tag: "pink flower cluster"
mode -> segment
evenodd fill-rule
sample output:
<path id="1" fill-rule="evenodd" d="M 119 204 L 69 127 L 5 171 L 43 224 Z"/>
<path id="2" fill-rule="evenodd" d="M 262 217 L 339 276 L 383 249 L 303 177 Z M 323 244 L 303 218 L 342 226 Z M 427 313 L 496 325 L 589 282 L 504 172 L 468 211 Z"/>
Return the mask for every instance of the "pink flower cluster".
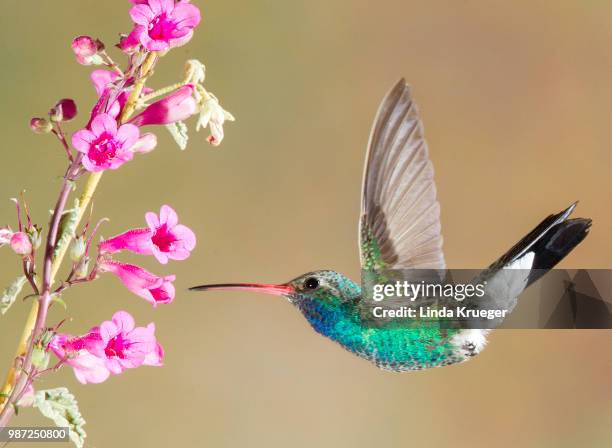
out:
<path id="1" fill-rule="evenodd" d="M 82 383 L 99 383 L 104 381 L 112 374 L 119 374 L 125 370 L 143 365 L 158 366 L 162 364 L 164 353 L 162 346 L 157 342 L 155 335 L 155 325 L 151 323 L 145 327 L 136 327 L 132 317 L 127 311 L 117 311 L 110 320 L 90 329 L 86 334 L 79 336 L 57 333 L 51 341 L 48 347 L 59 359 L 72 367 L 76 377 Z M 170 303 L 175 298 L 174 275 L 158 276 L 138 266 L 120 262 L 112 259 L 111 255 L 125 250 L 144 255 L 153 255 L 164 265 L 169 259 L 183 260 L 189 257 L 196 244 L 196 237 L 192 230 L 178 222 L 178 215 L 169 205 L 162 205 L 159 216 L 151 211 L 144 216 L 149 227 L 129 230 L 112 238 L 100 242 L 98 246 L 99 254 L 97 268 L 99 272 L 109 272 L 117 276 L 129 290 L 153 305 Z"/>
<path id="2" fill-rule="evenodd" d="M 178 217 L 175 211 L 168 205 L 162 205 L 159 215 L 152 212 L 146 213 L 145 218 L 149 228 L 132 229 L 99 243 L 98 248 L 102 260 L 99 266 L 100 271 L 113 273 L 121 280 L 128 290 L 141 297 L 154 306 L 170 303 L 175 298 L 174 275 L 158 276 L 138 266 L 124 263 L 113 260 L 110 255 L 124 250 L 143 255 L 153 255 L 162 264 L 167 264 L 169 259 L 176 260 L 184 260 L 188 258 L 196 245 L 196 238 L 194 232 L 186 226 L 178 223 Z"/>
<path id="3" fill-rule="evenodd" d="M 121 71 L 95 70 L 91 77 L 99 97 L 87 127 L 76 132 L 72 137 L 72 143 L 76 150 L 82 154 L 82 166 L 91 173 L 118 168 L 126 162 L 132 160 L 134 153 L 145 153 L 153 150 L 157 142 L 153 134 L 140 134 L 140 126 L 170 124 L 187 118 L 196 113 L 197 105 L 194 96 L 194 86 L 188 84 L 150 105 L 128 123 L 118 123 L 118 117 L 126 104 L 134 83 L 132 78 L 122 78 L 122 86 L 119 90 L 115 84 L 119 80 Z M 120 41 L 119 47 L 130 54 L 140 49 L 147 51 L 165 51 L 184 44 L 192 37 L 194 28 L 199 24 L 201 17 L 199 9 L 188 1 L 162 0 L 132 0 L 133 6 L 130 11 L 130 15 L 135 25 L 131 33 Z M 104 46 L 100 41 L 87 36 L 79 36 L 73 40 L 72 47 L 78 62 L 85 65 L 89 65 L 103 62 Z M 40 123 L 36 122 L 30 125 L 37 133 L 40 129 L 47 131 Z M 151 93 L 151 89 L 144 89 L 143 94 Z"/>
<path id="4" fill-rule="evenodd" d="M 104 381 L 112 374 L 119 374 L 126 370 L 144 365 L 153 366 L 161 366 L 163 361 L 164 353 L 162 346 L 157 342 L 155 335 L 155 325 L 151 323 L 145 327 L 136 327 L 133 317 L 127 311 L 118 311 L 113 316 L 111 320 L 102 322 L 99 326 L 91 328 L 84 336 L 74 336 L 59 333 L 54 336 L 49 345 L 50 350 L 62 361 L 72 367 L 78 381 L 84 384 L 91 383 L 100 383 Z"/>
<path id="5" fill-rule="evenodd" d="M 196 112 L 196 104 L 193 94 L 193 85 L 185 85 L 162 99 L 150 105 L 126 124 L 118 125 L 117 118 L 127 101 L 130 91 L 123 91 L 112 101 L 108 101 L 103 112 L 94 108 L 91 120 L 87 127 L 74 133 L 72 137 L 72 143 L 76 150 L 83 154 L 82 163 L 85 169 L 91 172 L 95 172 L 118 168 L 126 162 L 132 160 L 134 153 L 147 153 L 153 150 L 158 142 L 155 135 L 150 133 L 140 134 L 140 126 L 167 124 L 186 119 Z M 115 73 L 107 70 L 95 70 L 91 76 L 95 88 L 100 98 L 99 103 L 108 98 L 113 85 L 119 76 Z M 144 94 L 151 90 L 145 89 Z"/>
<path id="6" fill-rule="evenodd" d="M 170 124 L 185 120 L 200 111 L 203 86 L 199 84 L 204 78 L 186 76 L 180 87 L 155 91 L 143 86 L 161 54 L 190 40 L 201 19 L 200 10 L 188 0 L 131 0 L 132 5 L 129 14 L 133 23 L 132 31 L 121 38 L 118 47 L 129 56 L 127 67 L 120 68 L 107 53 L 103 42 L 88 36 L 79 36 L 72 41 L 72 49 L 77 61 L 83 65 L 105 65 L 105 69 L 93 70 L 91 77 L 98 98 L 92 109 L 87 123 L 67 140 L 61 125 L 77 116 L 76 104 L 70 99 L 60 100 L 46 118 L 33 118 L 29 125 L 35 133 L 53 133 L 64 145 L 70 164 L 70 174 L 76 179 L 85 171 L 98 172 L 117 169 L 140 153 L 148 153 L 157 146 L 156 135 L 142 130 L 145 126 Z M 95 279 L 99 273 L 114 273 L 128 290 L 155 306 L 172 302 L 175 298 L 174 275 L 159 276 L 139 266 L 116 260 L 115 255 L 123 251 L 152 256 L 162 265 L 172 260 L 186 260 L 195 248 L 196 236 L 191 229 L 180 223 L 176 212 L 169 205 L 162 205 L 159 214 L 151 212 L 145 214 L 146 227 L 132 229 L 100 242 L 95 265 L 90 271 L 87 266 L 90 244 L 97 230 L 96 226 L 85 244 L 86 229 L 74 242 L 73 269 L 69 277 L 74 284 Z M 157 342 L 154 323 L 138 328 L 133 318 L 127 311 L 118 311 L 108 320 L 79 336 L 56 332 L 47 347 L 64 363 L 72 367 L 78 381 L 85 384 L 103 382 L 111 375 L 144 365 L 161 366 L 164 355 L 163 347 Z M 23 230 L 20 219 L 18 233 L 8 228 L 0 228 L 0 246 L 5 244 L 24 257 L 24 267 L 38 246 L 38 228 Z M 55 292 L 61 293 L 64 285 Z M 70 139 L 75 152 L 69 146 Z"/>

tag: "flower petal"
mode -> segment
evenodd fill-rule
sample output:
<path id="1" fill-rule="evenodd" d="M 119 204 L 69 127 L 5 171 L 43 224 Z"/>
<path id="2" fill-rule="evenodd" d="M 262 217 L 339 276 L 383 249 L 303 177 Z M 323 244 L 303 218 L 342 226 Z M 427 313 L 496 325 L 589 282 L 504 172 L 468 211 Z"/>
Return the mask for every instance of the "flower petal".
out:
<path id="1" fill-rule="evenodd" d="M 151 20 L 155 19 L 155 14 L 150 6 L 146 4 L 139 4 L 131 8 L 129 12 L 130 16 L 135 23 L 139 25 L 147 26 Z"/>
<path id="2" fill-rule="evenodd" d="M 86 129 L 82 129 L 72 134 L 72 144 L 78 152 L 87 153 L 89 149 L 91 144 L 97 137 L 90 131 Z"/>
<path id="3" fill-rule="evenodd" d="M 118 311 L 112 316 L 112 320 L 122 332 L 129 332 L 135 328 L 135 323 L 134 319 L 128 312 L 124 311 Z"/>
<path id="4" fill-rule="evenodd" d="M 139 140 L 140 134 L 138 127 L 131 124 L 124 124 L 119 128 L 117 132 L 116 137 L 122 144 L 123 149 L 128 150 Z"/>
<path id="5" fill-rule="evenodd" d="M 84 352 L 75 358 L 68 361 L 68 364 L 72 366 L 75 376 L 80 383 L 85 384 L 91 383 L 95 384 L 104 382 L 110 376 L 110 372 L 106 367 L 103 360 L 87 352 Z"/>
<path id="6" fill-rule="evenodd" d="M 105 113 L 101 113 L 92 120 L 90 128 L 95 135 L 99 136 L 105 133 L 115 136 L 117 132 L 117 124 L 114 118 L 109 115 Z"/>
<path id="7" fill-rule="evenodd" d="M 147 153 L 151 151 L 156 147 L 157 143 L 157 139 L 155 134 L 150 133 L 146 133 L 139 138 L 135 144 L 131 147 L 131 151 L 141 153 Z"/>
<path id="8" fill-rule="evenodd" d="M 195 248 L 196 244 L 196 237 L 194 232 L 188 227 L 181 224 L 177 224 L 179 225 L 174 226 L 172 230 L 173 234 L 177 237 L 177 239 L 181 240 L 184 246 L 187 250 L 191 251 Z"/>
<path id="9" fill-rule="evenodd" d="M 106 168 L 105 167 L 99 166 L 92 162 L 86 154 L 82 159 L 82 163 L 85 169 L 90 172 L 98 172 L 102 171 Z"/>
<path id="10" fill-rule="evenodd" d="M 118 78 L 118 74 L 112 71 L 102 69 L 98 69 L 93 71 L 90 76 L 91 79 L 98 96 L 101 96 L 107 86 L 112 83 Z"/>
<path id="11" fill-rule="evenodd" d="M 106 367 L 110 372 L 114 374 L 118 374 L 122 373 L 123 369 L 118 359 L 114 358 L 107 358 L 105 362 Z"/>
<path id="12" fill-rule="evenodd" d="M 140 38 L 141 43 L 147 50 L 152 51 L 165 51 L 170 49 L 169 43 L 163 40 L 157 40 L 151 39 L 147 33 L 143 33 Z"/>
<path id="13" fill-rule="evenodd" d="M 100 324 L 99 329 L 100 336 L 103 342 L 106 343 L 120 333 L 120 329 L 119 329 L 114 321 L 105 321 Z"/>
<path id="14" fill-rule="evenodd" d="M 170 258 L 177 261 L 181 261 L 187 259 L 190 255 L 190 251 L 186 249 L 182 248 L 177 248 L 172 251 L 169 255 Z"/>
<path id="15" fill-rule="evenodd" d="M 159 366 L 163 365 L 164 350 L 161 344 L 157 343 L 155 350 L 151 352 L 146 356 L 144 360 L 143 365 L 155 366 Z"/>
<path id="16" fill-rule="evenodd" d="M 158 215 L 153 212 L 147 212 L 145 215 L 145 219 L 150 229 L 154 231 L 156 230 L 156 228 L 160 226 L 160 221 L 158 217 Z"/>
<path id="17" fill-rule="evenodd" d="M 177 225 L 178 221 L 178 217 L 175 211 L 170 206 L 166 205 L 162 205 L 160 212 L 160 223 L 163 224 L 165 223 L 167 226 L 171 228 Z"/>
<path id="18" fill-rule="evenodd" d="M 149 0 L 148 3 L 151 9 L 156 16 L 162 13 L 167 12 L 171 12 L 174 7 L 174 0 Z"/>
<path id="19" fill-rule="evenodd" d="M 200 22 L 201 18 L 200 11 L 195 5 L 187 3 L 178 3 L 174 8 L 172 15 L 178 27 L 186 27 L 193 28 L 197 26 Z"/>
<path id="20" fill-rule="evenodd" d="M 185 36 L 175 38 L 170 41 L 171 46 L 174 48 L 182 46 L 189 42 L 193 36 L 193 30 L 190 29 L 189 32 L 184 35 Z"/>
<path id="21" fill-rule="evenodd" d="M 153 249 L 152 252 L 154 256 L 160 264 L 167 264 L 169 260 L 168 255 L 165 253 L 160 251 L 157 247 L 158 246 L 153 245 Z"/>

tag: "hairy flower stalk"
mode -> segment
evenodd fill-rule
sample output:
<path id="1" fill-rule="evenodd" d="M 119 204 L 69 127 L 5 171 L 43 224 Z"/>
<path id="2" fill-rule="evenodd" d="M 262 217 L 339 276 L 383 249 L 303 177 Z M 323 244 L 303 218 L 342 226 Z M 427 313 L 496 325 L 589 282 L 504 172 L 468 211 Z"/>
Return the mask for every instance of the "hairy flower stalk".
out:
<path id="1" fill-rule="evenodd" d="M 0 427 L 6 426 L 14 411 L 12 403 L 16 403 L 27 386 L 30 379 L 28 372 L 32 366 L 31 358 L 35 340 L 41 333 L 45 325 L 48 309 L 51 302 L 50 289 L 68 248 L 68 244 L 61 247 L 53 260 L 52 254 L 55 248 L 59 223 L 66 206 L 66 202 L 71 189 L 71 184 L 75 170 L 80 166 L 82 155 L 78 154 L 73 161 L 65 175 L 55 209 L 51 219 L 45 252 L 43 268 L 43 279 L 42 288 L 38 300 L 34 301 L 21 336 L 16 353 L 15 359 L 23 359 L 23 364 L 18 366 L 12 365 L 9 369 L 2 391 L 3 395 L 0 399 L 1 410 L 0 415 Z M 147 56 L 140 69 L 140 76 L 137 80 L 119 119 L 119 123 L 125 123 L 134 112 L 138 98 L 142 92 L 146 81 L 158 58 L 156 52 L 150 52 Z M 90 174 L 79 201 L 80 206 L 77 212 L 77 224 L 81 221 L 92 199 L 103 173 L 102 171 Z"/>
<path id="2" fill-rule="evenodd" d="M 50 289 L 68 248 L 68 244 L 60 247 L 57 255 L 54 260 L 52 256 L 55 246 L 60 219 L 65 208 L 67 199 L 71 189 L 72 176 L 80 164 L 82 156 L 78 154 L 64 177 L 58 200 L 51 219 L 45 252 L 43 268 L 43 282 L 40 296 L 33 304 L 21 337 L 15 358 L 24 357 L 23 365 L 19 366 L 21 373 L 17 373 L 17 366 L 11 366 L 2 390 L 2 394 L 7 394 L 12 390 L 8 398 L 2 402 L 3 407 L 0 413 L 0 427 L 5 426 L 14 411 L 14 407 L 6 404 L 15 403 L 26 387 L 29 378 L 27 373 L 31 367 L 31 359 L 34 342 L 40 334 L 44 327 L 49 306 L 51 302 Z M 135 104 L 145 84 L 146 78 L 153 67 L 157 58 L 156 53 L 149 53 L 141 68 L 141 75 L 131 94 L 120 118 L 120 123 L 127 121 L 135 109 Z M 77 224 L 81 221 L 87 209 L 102 176 L 103 172 L 95 172 L 90 175 L 79 202 L 81 204 L 77 213 Z"/>
<path id="3" fill-rule="evenodd" d="M 1 305 L 2 315 L 14 303 L 23 286 L 29 283 L 35 296 L 16 351 L 0 393 L 0 427 L 6 426 L 18 406 L 34 406 L 58 424 L 67 422 L 64 416 L 52 413 L 60 401 L 70 415 L 71 438 L 79 448 L 84 444 L 83 420 L 72 396 L 65 387 L 48 391 L 34 391 L 34 383 L 40 376 L 65 367 L 72 368 L 78 381 L 85 383 L 98 383 L 132 368 L 162 365 L 164 352 L 156 338 L 154 322 L 139 328 L 128 311 L 118 311 L 113 317 L 79 337 L 58 332 L 62 322 L 51 326 L 47 323 L 48 310 L 54 302 L 65 303 L 60 296 L 70 287 L 95 280 L 101 275 L 117 277 L 128 290 L 155 306 L 169 304 L 175 299 L 174 275 L 152 273 L 137 265 L 125 263 L 115 259 L 123 250 L 154 257 L 163 265 L 187 259 L 195 248 L 196 238 L 192 230 L 179 222 L 177 213 L 168 205 L 162 205 L 159 215 L 150 211 L 144 216 L 147 226 L 128 230 L 98 244 L 91 244 L 104 217 L 91 230 L 89 220 L 79 229 L 105 169 L 117 169 L 134 158 L 134 153 L 148 153 L 157 145 L 157 136 L 142 129 L 164 124 L 182 150 L 188 141 L 186 119 L 199 115 L 196 128 L 209 127 L 211 134 L 207 141 L 216 146 L 223 140 L 223 123 L 234 119 L 204 87 L 204 65 L 196 60 L 188 60 L 181 82 L 155 91 L 145 86 L 162 54 L 189 41 L 201 19 L 199 9 L 188 1 L 172 0 L 131 0 L 133 5 L 130 11 L 134 27 L 129 35 L 123 35 L 117 47 L 127 56 L 128 66 L 123 69 L 112 60 L 102 41 L 86 36 L 75 37 L 72 46 L 76 60 L 83 65 L 104 65 L 105 69 L 96 69 L 90 75 L 99 96 L 84 127 L 70 135 L 62 126 L 77 116 L 77 105 L 72 99 L 64 98 L 51 107 L 47 118 L 32 118 L 29 126 L 36 134 L 50 134 L 57 138 L 66 154 L 68 164 L 48 227 L 42 255 L 42 268 L 36 269 L 37 250 L 41 244 L 41 228 L 33 223 L 25 200 L 14 200 L 17 205 L 18 226 L 14 232 L 10 227 L 0 228 L 0 246 L 9 246 L 20 260 L 24 272 L 5 291 Z M 68 209 L 68 201 L 77 180 L 89 173 L 81 194 Z M 68 274 L 57 286 L 56 277 L 69 249 Z M 49 366 L 52 353 L 57 359 L 56 365 Z M 53 404 L 45 403 L 46 399 L 58 401 Z M 22 220 L 22 209 L 27 219 Z"/>
<path id="4" fill-rule="evenodd" d="M 80 156 L 76 157 L 70 165 L 64 177 L 57 202 L 50 223 L 44 257 L 42 286 L 40 296 L 31 309 L 36 311 L 36 318 L 32 324 L 29 317 L 22 335 L 27 335 L 25 341 L 20 341 L 18 355 L 23 357 L 22 365 L 12 367 L 7 376 L 7 383 L 3 388 L 3 392 L 13 390 L 5 402 L 0 417 L 0 427 L 5 426 L 15 409 L 8 404 L 17 402 L 27 387 L 30 379 L 28 373 L 32 366 L 32 354 L 35 342 L 43 330 L 49 306 L 51 302 L 50 288 L 53 281 L 52 274 L 52 268 L 53 262 L 52 257 L 57 239 L 60 220 L 66 204 L 71 188 L 71 183 L 74 179 L 80 166 Z M 27 347 L 23 355 L 22 346 Z M 18 366 L 20 373 L 15 373 Z M 61 264 L 61 259 L 55 261 Z M 29 324 L 33 328 L 28 328 Z"/>

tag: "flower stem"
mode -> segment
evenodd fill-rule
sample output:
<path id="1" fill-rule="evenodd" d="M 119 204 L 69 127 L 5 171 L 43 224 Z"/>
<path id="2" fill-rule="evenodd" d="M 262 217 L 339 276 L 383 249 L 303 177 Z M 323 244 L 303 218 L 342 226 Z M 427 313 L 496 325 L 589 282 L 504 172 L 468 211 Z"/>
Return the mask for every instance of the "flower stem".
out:
<path id="1" fill-rule="evenodd" d="M 34 301 L 26 322 L 16 351 L 15 360 L 24 357 L 18 370 L 14 361 L 9 369 L 3 386 L 0 392 L 5 395 L 0 396 L 0 428 L 6 426 L 14 411 L 14 405 L 26 386 L 32 365 L 31 357 L 36 337 L 41 333 L 45 326 L 48 309 L 51 302 L 50 290 L 68 248 L 68 243 L 60 247 L 53 258 L 60 221 L 71 189 L 71 174 L 80 167 L 81 157 L 77 157 L 71 164 L 64 178 L 56 206 L 50 224 L 45 253 L 41 294 L 38 300 Z M 118 120 L 121 124 L 127 121 L 134 111 L 147 79 L 150 75 L 157 59 L 157 54 L 151 51 L 146 57 L 141 66 L 140 74 Z M 91 173 L 79 200 L 79 207 L 76 221 L 78 225 L 86 211 L 102 176 L 102 172 Z"/>
<path id="2" fill-rule="evenodd" d="M 158 97 L 172 92 L 184 86 L 185 84 L 184 82 L 180 82 L 169 86 L 162 88 L 143 96 L 141 99 L 142 103 L 149 101 Z"/>

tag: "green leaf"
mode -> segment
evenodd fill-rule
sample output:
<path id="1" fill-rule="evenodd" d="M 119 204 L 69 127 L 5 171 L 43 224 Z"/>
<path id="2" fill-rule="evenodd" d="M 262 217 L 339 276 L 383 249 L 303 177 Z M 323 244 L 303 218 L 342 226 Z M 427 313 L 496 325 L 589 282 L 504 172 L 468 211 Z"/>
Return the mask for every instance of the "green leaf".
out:
<path id="1" fill-rule="evenodd" d="M 72 239 L 74 237 L 77 224 L 77 219 L 79 211 L 79 200 L 75 199 L 73 208 L 64 211 L 60 219 L 57 242 L 55 246 L 53 257 L 55 258 L 62 247 L 68 244 Z"/>
<path id="2" fill-rule="evenodd" d="M 177 144 L 181 150 L 185 150 L 187 146 L 188 140 L 188 129 L 186 123 L 179 121 L 174 123 L 165 125 L 166 127 Z"/>
<path id="3" fill-rule="evenodd" d="M 70 438 L 78 448 L 82 448 L 86 437 L 86 434 L 83 428 L 85 421 L 81 415 L 75 397 L 64 387 L 37 391 L 34 396 L 34 407 L 37 407 L 44 416 L 52 420 L 59 427 L 70 427 Z"/>
<path id="4" fill-rule="evenodd" d="M 56 303 L 60 305 L 65 309 L 63 310 L 67 310 L 67 305 L 66 303 L 61 297 L 57 296 L 52 299 L 53 303 Z"/>
<path id="5" fill-rule="evenodd" d="M 26 277 L 22 275 L 18 277 L 4 290 L 0 296 L 0 312 L 3 316 L 15 301 L 17 296 L 21 291 L 23 287 L 27 281 Z"/>

